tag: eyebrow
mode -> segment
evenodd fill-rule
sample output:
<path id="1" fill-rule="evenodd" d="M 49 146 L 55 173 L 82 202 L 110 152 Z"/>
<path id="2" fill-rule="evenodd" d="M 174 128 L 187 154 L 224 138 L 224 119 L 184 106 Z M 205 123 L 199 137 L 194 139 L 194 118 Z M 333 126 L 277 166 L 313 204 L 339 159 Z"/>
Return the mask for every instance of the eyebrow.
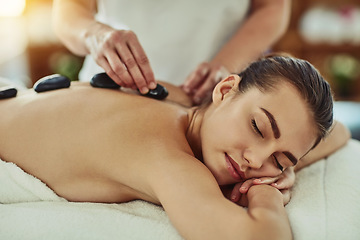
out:
<path id="1" fill-rule="evenodd" d="M 296 165 L 298 161 L 298 159 L 291 153 L 286 151 L 282 153 L 286 156 L 287 156 L 287 158 L 294 164 L 292 165 Z"/>
<path id="2" fill-rule="evenodd" d="M 280 137 L 281 135 L 275 119 L 273 115 L 265 109 L 264 108 L 260 108 L 266 115 L 270 122 L 271 126 L 275 139 L 281 138 Z"/>
<path id="3" fill-rule="evenodd" d="M 271 126 L 275 139 L 281 138 L 280 137 L 281 135 L 275 119 L 273 115 L 265 109 L 264 108 L 260 108 L 266 115 L 268 118 L 270 122 Z M 292 153 L 286 151 L 282 153 L 295 165 L 297 164 L 298 160 Z"/>

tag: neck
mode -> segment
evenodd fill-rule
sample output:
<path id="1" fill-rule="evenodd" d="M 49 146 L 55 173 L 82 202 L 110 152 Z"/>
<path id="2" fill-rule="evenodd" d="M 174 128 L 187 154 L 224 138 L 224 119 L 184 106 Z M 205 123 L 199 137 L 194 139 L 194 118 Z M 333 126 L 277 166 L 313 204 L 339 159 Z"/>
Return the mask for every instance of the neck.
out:
<path id="1" fill-rule="evenodd" d="M 189 115 L 188 113 L 189 118 L 187 131 L 186 133 L 186 137 L 189 144 L 196 158 L 202 161 L 202 156 L 201 135 L 201 128 L 203 120 L 204 115 L 208 107 L 209 106 L 199 106 L 201 107 L 196 107 L 189 109 Z"/>

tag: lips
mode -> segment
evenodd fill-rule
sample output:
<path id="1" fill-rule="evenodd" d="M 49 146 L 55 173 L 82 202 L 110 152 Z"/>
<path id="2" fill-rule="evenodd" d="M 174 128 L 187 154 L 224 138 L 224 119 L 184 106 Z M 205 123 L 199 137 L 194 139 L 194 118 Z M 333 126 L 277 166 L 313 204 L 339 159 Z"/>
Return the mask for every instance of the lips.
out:
<path id="1" fill-rule="evenodd" d="M 239 181 L 243 181 L 245 178 L 244 174 L 240 169 L 239 165 L 226 153 L 225 154 L 227 166 L 227 169 L 230 174 L 235 180 Z"/>

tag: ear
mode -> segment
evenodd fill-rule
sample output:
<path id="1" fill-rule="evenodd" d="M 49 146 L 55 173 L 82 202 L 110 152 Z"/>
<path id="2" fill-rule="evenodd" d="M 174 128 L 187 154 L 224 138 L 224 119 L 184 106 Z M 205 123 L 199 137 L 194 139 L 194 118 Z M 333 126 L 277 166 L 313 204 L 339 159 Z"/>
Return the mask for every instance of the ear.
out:
<path id="1" fill-rule="evenodd" d="M 229 96 L 231 96 L 235 94 L 238 90 L 238 86 L 241 80 L 241 78 L 237 75 L 229 75 L 229 76 L 220 81 L 215 87 L 213 91 L 212 97 L 214 103 L 220 102 Z"/>

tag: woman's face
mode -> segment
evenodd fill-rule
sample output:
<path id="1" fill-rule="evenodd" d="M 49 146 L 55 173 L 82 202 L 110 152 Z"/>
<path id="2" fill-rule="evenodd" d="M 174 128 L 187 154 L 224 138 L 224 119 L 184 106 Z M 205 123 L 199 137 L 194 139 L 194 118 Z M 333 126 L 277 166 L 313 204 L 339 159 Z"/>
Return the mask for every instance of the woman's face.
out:
<path id="1" fill-rule="evenodd" d="M 213 104 L 205 114 L 201 131 L 201 138 L 204 164 L 208 167 L 220 185 L 225 185 L 240 182 L 246 179 L 267 176 L 278 176 L 285 168 L 295 165 L 312 147 L 316 140 L 316 134 L 314 122 L 309 111 L 306 106 L 305 102 L 292 85 L 283 81 L 275 90 L 263 92 L 254 87 L 239 95 L 234 90 L 238 84 L 237 77 L 232 77 L 236 80 L 223 81 L 214 89 Z M 229 84 L 235 86 L 231 90 Z"/>

